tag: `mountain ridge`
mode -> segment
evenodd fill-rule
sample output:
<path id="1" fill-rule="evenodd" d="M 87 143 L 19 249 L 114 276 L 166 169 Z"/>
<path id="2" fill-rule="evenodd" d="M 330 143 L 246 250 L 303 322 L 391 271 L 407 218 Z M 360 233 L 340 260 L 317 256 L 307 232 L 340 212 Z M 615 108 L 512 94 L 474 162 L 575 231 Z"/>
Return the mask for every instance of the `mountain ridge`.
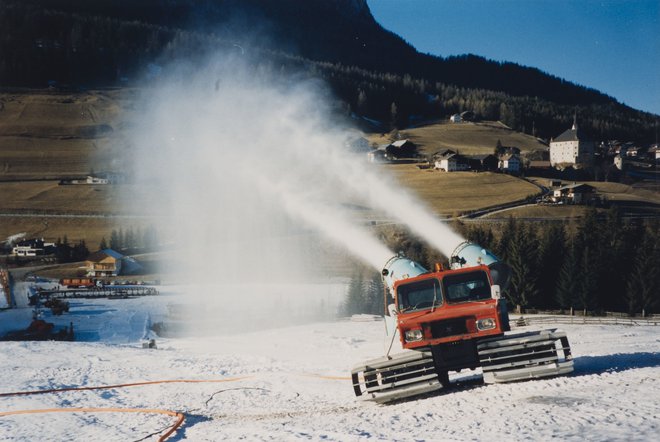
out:
<path id="1" fill-rule="evenodd" d="M 510 62 L 496 62 L 474 54 L 444 57 L 420 53 L 408 43 L 376 22 L 365 0 L 96 0 L 5 0 L 0 7 L 0 25 L 8 31 L 0 41 L 0 49 L 9 61 L 0 61 L 0 84 L 44 87 L 49 81 L 88 87 L 120 84 L 126 78 L 135 78 L 147 63 L 220 45 L 242 44 L 308 60 L 307 65 L 332 67 L 329 77 L 338 96 L 358 112 L 361 92 L 373 103 L 361 109 L 365 115 L 387 121 L 391 106 L 395 103 L 399 114 L 393 124 L 405 126 L 412 116 L 431 112 L 423 100 L 443 95 L 443 106 L 432 110 L 435 117 L 466 109 L 465 102 L 482 100 L 483 118 L 500 120 L 517 129 L 538 128 L 540 135 L 549 137 L 566 124 L 578 107 L 580 114 L 598 115 L 586 125 L 598 137 L 629 136 L 639 133 L 641 140 L 651 141 L 656 115 L 636 110 L 597 90 L 575 84 L 537 69 Z M 400 83 L 415 83 L 414 87 L 393 87 L 388 79 L 401 78 Z M 351 78 L 351 70 L 372 72 L 359 78 Z M 476 95 L 490 95 L 489 99 L 468 99 Z M 613 122 L 606 121 L 612 113 L 616 114 Z M 381 97 L 382 88 L 388 93 Z"/>

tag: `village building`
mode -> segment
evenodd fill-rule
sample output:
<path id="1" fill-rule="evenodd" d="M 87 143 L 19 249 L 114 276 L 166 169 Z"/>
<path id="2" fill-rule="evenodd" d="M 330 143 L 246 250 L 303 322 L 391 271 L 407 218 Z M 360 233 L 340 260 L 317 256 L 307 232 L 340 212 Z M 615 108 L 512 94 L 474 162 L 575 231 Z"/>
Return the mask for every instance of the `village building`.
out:
<path id="1" fill-rule="evenodd" d="M 578 128 L 575 120 L 573 126 L 567 130 L 550 142 L 550 161 L 552 166 L 558 168 L 573 167 L 580 168 L 592 166 L 594 153 L 594 143 L 588 140 L 582 132 Z"/>
<path id="2" fill-rule="evenodd" d="M 461 171 L 465 171 L 470 169 L 469 159 L 465 157 L 452 151 L 448 151 L 445 155 L 441 155 L 436 158 L 434 164 L 435 169 L 447 172 Z"/>
<path id="3" fill-rule="evenodd" d="M 466 156 L 469 162 L 470 168 L 471 170 L 486 171 L 496 171 L 498 168 L 498 159 L 495 155 L 491 154 L 485 155 L 472 155 Z"/>
<path id="4" fill-rule="evenodd" d="M 49 242 L 45 242 L 43 238 L 39 239 L 31 239 L 22 241 L 16 244 L 12 249 L 12 254 L 16 256 L 29 257 L 47 255 L 55 253 L 56 247 L 55 243 Z"/>
<path id="5" fill-rule="evenodd" d="M 649 148 L 648 153 L 648 158 L 652 161 L 657 163 L 660 159 L 660 145 L 656 144 L 654 144 Z"/>
<path id="6" fill-rule="evenodd" d="M 614 157 L 613 162 L 614 166 L 619 170 L 623 170 L 625 163 L 624 155 L 618 154 Z"/>
<path id="7" fill-rule="evenodd" d="M 556 188 L 553 192 L 552 201 L 556 203 L 579 204 L 585 204 L 591 201 L 594 189 L 593 187 L 585 184 L 576 184 L 578 183 Z"/>
<path id="8" fill-rule="evenodd" d="M 499 156 L 498 167 L 502 172 L 516 174 L 520 172 L 521 168 L 521 160 L 518 154 L 507 153 Z"/>
<path id="9" fill-rule="evenodd" d="M 432 157 L 433 161 L 449 156 L 450 154 L 454 154 L 459 153 L 450 149 L 444 149 L 433 154 Z"/>
<path id="10" fill-rule="evenodd" d="M 386 147 L 387 153 L 390 158 L 411 158 L 415 156 L 417 152 L 417 147 L 414 143 L 407 139 L 395 141 Z"/>
<path id="11" fill-rule="evenodd" d="M 626 156 L 636 158 L 640 158 L 644 156 L 647 151 L 647 149 L 633 145 L 631 145 L 626 151 Z"/>
<path id="12" fill-rule="evenodd" d="M 88 257 L 84 264 L 87 271 L 87 276 L 98 277 L 104 277 L 138 273 L 137 272 L 142 269 L 135 259 L 124 255 L 111 249 L 104 249 L 96 252 Z"/>

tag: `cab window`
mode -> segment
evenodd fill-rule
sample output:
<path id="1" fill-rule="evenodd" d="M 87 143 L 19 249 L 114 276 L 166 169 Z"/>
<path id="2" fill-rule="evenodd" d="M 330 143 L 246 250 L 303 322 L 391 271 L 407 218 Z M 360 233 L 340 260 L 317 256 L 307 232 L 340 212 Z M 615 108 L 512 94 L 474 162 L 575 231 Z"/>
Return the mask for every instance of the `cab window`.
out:
<path id="1" fill-rule="evenodd" d="M 399 311 L 403 312 L 421 310 L 430 308 L 434 306 L 438 306 L 442 304 L 442 294 L 440 285 L 437 279 L 431 279 L 398 286 L 397 291 L 398 305 Z"/>
<path id="2" fill-rule="evenodd" d="M 486 273 L 481 270 L 476 272 L 471 272 L 445 276 L 443 279 L 444 292 L 449 303 L 456 303 L 489 299 L 491 298 L 490 284 Z"/>

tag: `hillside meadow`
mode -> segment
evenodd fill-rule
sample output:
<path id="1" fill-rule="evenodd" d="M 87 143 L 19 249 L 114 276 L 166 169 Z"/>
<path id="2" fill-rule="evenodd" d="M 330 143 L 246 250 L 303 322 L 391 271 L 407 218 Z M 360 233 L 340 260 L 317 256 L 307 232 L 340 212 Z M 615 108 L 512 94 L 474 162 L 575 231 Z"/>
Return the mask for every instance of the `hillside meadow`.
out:
<path id="1" fill-rule="evenodd" d="M 463 212 L 470 211 L 520 200 L 537 194 L 541 191 L 537 186 L 515 177 L 505 174 L 486 172 L 453 172 L 449 173 L 431 169 L 421 170 L 414 165 L 408 164 L 388 165 L 382 166 L 385 173 L 391 174 L 398 183 L 407 188 L 426 204 L 433 212 L 443 217 L 459 215 Z"/>
<path id="2" fill-rule="evenodd" d="M 82 177 L 93 171 L 122 172 L 130 145 L 128 134 L 132 126 L 141 90 L 132 89 L 111 89 L 82 92 L 16 89 L 0 91 L 0 240 L 24 231 L 28 237 L 43 237 L 52 241 L 66 236 L 72 241 L 85 239 L 92 249 L 114 229 L 145 228 L 154 222 L 141 212 L 153 189 L 130 184 L 108 185 L 59 185 L 59 179 Z M 381 164 L 370 166 L 391 177 L 393 184 L 407 189 L 418 198 L 434 213 L 441 217 L 450 217 L 478 209 L 521 200 L 540 193 L 538 187 L 524 180 L 504 174 L 465 172 L 448 173 L 431 170 L 421 170 L 412 164 Z M 439 150 L 450 148 L 464 154 L 491 154 L 499 139 L 502 145 L 520 147 L 524 152 L 548 148 L 534 137 L 514 131 L 499 122 L 487 122 L 452 124 L 444 121 L 400 131 L 399 136 L 414 141 L 423 155 L 430 155 Z M 608 199 L 631 209 L 648 211 L 660 205 L 660 192 L 614 183 L 590 183 Z M 492 216 L 506 216 L 542 218 L 563 218 L 583 215 L 582 207 L 525 207 Z M 361 208 L 355 211 L 356 218 L 366 221 L 378 214 Z M 384 143 L 389 141 L 387 133 L 366 135 L 371 142 Z M 547 186 L 547 179 L 533 179 L 538 184 Z M 150 213 L 151 218 L 164 213 Z"/>
<path id="3" fill-rule="evenodd" d="M 0 92 L 0 180 L 53 179 L 82 176 L 94 171 L 107 170 L 118 167 L 117 158 L 127 147 L 125 128 L 133 106 L 133 93 L 129 90 L 119 90 L 76 92 L 67 92 L 47 90 L 34 91 L 18 89 L 11 91 Z"/>
<path id="4" fill-rule="evenodd" d="M 432 155 L 436 152 L 446 149 L 457 151 L 465 155 L 471 155 L 492 154 L 499 140 L 503 146 L 512 146 L 520 148 L 523 153 L 538 150 L 547 150 L 548 146 L 544 144 L 536 138 L 513 130 L 499 122 L 466 122 L 453 124 L 447 121 L 442 121 L 431 124 L 399 131 L 398 136 L 402 139 L 408 139 L 417 145 L 420 154 L 427 157 Z M 385 144 L 390 142 L 387 134 L 370 136 L 370 141 L 377 144 Z"/>

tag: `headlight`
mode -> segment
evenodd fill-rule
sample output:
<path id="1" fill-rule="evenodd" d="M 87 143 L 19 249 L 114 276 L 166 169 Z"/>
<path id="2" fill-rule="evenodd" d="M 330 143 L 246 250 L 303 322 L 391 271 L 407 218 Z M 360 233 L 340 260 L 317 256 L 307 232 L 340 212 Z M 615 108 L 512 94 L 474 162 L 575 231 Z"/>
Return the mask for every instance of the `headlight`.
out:
<path id="1" fill-rule="evenodd" d="M 408 342 L 413 342 L 422 340 L 423 336 L 422 330 L 420 329 L 415 329 L 411 330 L 407 330 L 405 333 L 405 340 Z"/>
<path id="2" fill-rule="evenodd" d="M 481 319 L 477 321 L 477 329 L 482 331 L 494 329 L 496 325 L 495 320 L 492 318 L 487 318 L 485 319 Z"/>

